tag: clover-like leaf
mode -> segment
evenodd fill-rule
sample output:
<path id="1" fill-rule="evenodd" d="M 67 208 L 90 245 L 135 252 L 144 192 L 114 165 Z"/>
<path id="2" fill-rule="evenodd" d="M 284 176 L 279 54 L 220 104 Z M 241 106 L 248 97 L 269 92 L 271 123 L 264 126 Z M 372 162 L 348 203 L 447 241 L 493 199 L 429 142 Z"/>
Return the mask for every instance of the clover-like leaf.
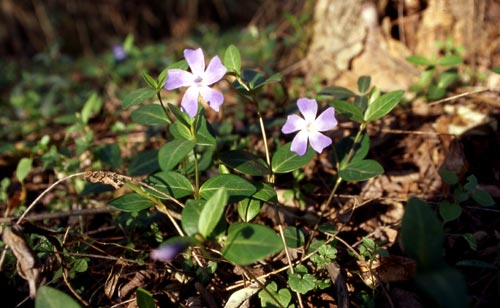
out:
<path id="1" fill-rule="evenodd" d="M 314 275 L 310 274 L 306 274 L 294 273 L 289 276 L 288 283 L 290 287 L 294 292 L 298 292 L 302 294 L 306 294 L 308 292 L 314 289 L 316 285 L 316 279 Z"/>

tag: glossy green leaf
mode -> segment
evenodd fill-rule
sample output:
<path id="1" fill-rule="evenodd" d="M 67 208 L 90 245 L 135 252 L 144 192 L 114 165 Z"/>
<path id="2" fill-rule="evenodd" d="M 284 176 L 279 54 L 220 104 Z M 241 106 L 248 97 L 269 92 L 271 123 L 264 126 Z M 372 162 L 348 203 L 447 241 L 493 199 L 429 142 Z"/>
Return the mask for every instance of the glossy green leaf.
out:
<path id="1" fill-rule="evenodd" d="M 194 139 L 189 127 L 187 127 L 182 123 L 180 121 L 176 121 L 169 126 L 169 131 L 175 139 L 193 140 Z"/>
<path id="2" fill-rule="evenodd" d="M 283 231 L 287 247 L 292 248 L 297 248 L 301 247 L 305 244 L 305 240 L 304 233 L 298 228 L 291 226 L 287 226 Z"/>
<path id="3" fill-rule="evenodd" d="M 205 200 L 201 200 L 189 199 L 186 203 L 184 208 L 182 211 L 181 226 L 188 236 L 192 236 L 198 233 L 198 221 L 200 220 L 200 216 L 203 208 L 206 202 Z"/>
<path id="4" fill-rule="evenodd" d="M 176 139 L 167 143 L 160 148 L 158 155 L 158 159 L 160 168 L 164 171 L 168 171 L 172 169 L 184 159 L 193 149 L 195 145 L 194 141 L 182 139 Z"/>
<path id="5" fill-rule="evenodd" d="M 207 121 L 205 115 L 204 117 L 204 112 L 200 112 L 197 123 L 196 130 L 196 144 L 198 145 L 209 146 L 216 146 L 216 138 L 212 128 L 210 125 Z"/>
<path id="6" fill-rule="evenodd" d="M 69 308 L 81 308 L 77 301 L 70 296 L 63 292 L 51 287 L 45 285 L 38 288 L 37 293 L 35 300 L 35 308 L 58 308 L 62 307 Z"/>
<path id="7" fill-rule="evenodd" d="M 189 129 L 191 127 L 194 120 L 190 118 L 188 114 L 184 112 L 178 107 L 172 104 L 168 103 L 169 110 L 173 113 L 176 119 L 182 123 L 182 125 L 183 125 Z"/>
<path id="8" fill-rule="evenodd" d="M 132 111 L 131 116 L 132 120 L 136 123 L 144 125 L 166 125 L 170 123 L 170 122 L 163 109 L 160 105 L 156 104 L 149 104 L 147 105 L 143 105 Z"/>
<path id="9" fill-rule="evenodd" d="M 158 158 L 158 150 L 146 150 L 141 152 L 134 157 L 131 162 L 128 169 L 128 175 L 133 176 L 138 176 L 150 174 L 158 170 L 159 169 Z"/>
<path id="10" fill-rule="evenodd" d="M 222 252 L 223 256 L 228 260 L 238 265 L 248 265 L 263 259 L 283 249 L 283 246 L 281 241 L 277 234 L 271 229 L 262 225 L 246 223 L 233 223 L 229 228 L 227 237 Z"/>
<path id="11" fill-rule="evenodd" d="M 302 156 L 300 156 L 296 153 L 290 150 L 291 143 L 287 143 L 279 148 L 272 157 L 271 163 L 273 172 L 276 173 L 285 173 L 293 171 L 298 169 L 310 162 L 314 156 L 314 150 L 309 146 L 307 152 Z"/>
<path id="12" fill-rule="evenodd" d="M 238 49 L 235 45 L 231 44 L 226 50 L 224 56 L 224 66 L 227 68 L 228 72 L 232 72 L 238 74 L 239 76 L 241 69 L 241 58 L 240 53 Z"/>
<path id="13" fill-rule="evenodd" d="M 239 150 L 232 150 L 234 151 L 225 152 L 220 154 L 219 157 L 222 162 L 229 167 L 235 170 L 244 174 L 255 176 L 259 176 L 268 175 L 269 171 L 264 160 L 257 156 L 251 153 L 245 151 Z"/>
<path id="14" fill-rule="evenodd" d="M 109 202 L 110 205 L 120 210 L 127 212 L 135 212 L 146 209 L 154 205 L 154 203 L 148 198 L 144 196 L 140 195 L 136 193 L 130 193 L 118 197 L 111 200 Z"/>
<path id="15" fill-rule="evenodd" d="M 406 58 L 407 61 L 413 64 L 418 65 L 430 66 L 435 65 L 435 63 L 434 61 L 423 56 L 413 55 L 415 56 L 410 56 Z"/>
<path id="16" fill-rule="evenodd" d="M 222 174 L 209 178 L 200 188 L 200 193 L 201 197 L 207 200 L 211 198 L 216 192 L 222 189 L 226 190 L 231 202 L 234 202 L 253 195 L 256 191 L 255 186 L 248 181 L 236 175 L 230 174 Z"/>
<path id="17" fill-rule="evenodd" d="M 251 198 L 246 198 L 238 202 L 237 210 L 238 212 L 239 217 L 245 222 L 249 222 L 250 221 L 257 216 L 260 212 L 262 201 Z"/>
<path id="18" fill-rule="evenodd" d="M 376 120 L 382 117 L 390 112 L 400 101 L 404 93 L 405 92 L 401 90 L 390 92 L 381 96 L 368 106 L 365 112 L 364 116 L 364 120 L 368 122 Z"/>
<path id="19" fill-rule="evenodd" d="M 436 64 L 438 65 L 445 66 L 455 66 L 460 64 L 463 63 L 463 59 L 461 57 L 454 55 L 447 55 L 449 56 L 445 56 L 437 60 Z"/>
<path id="20" fill-rule="evenodd" d="M 334 107 L 335 109 L 335 113 L 345 117 L 349 120 L 357 122 L 362 122 L 363 120 L 363 115 L 361 109 L 357 106 L 352 103 L 345 101 L 339 100 L 335 100 L 337 101 L 330 102 L 329 105 Z"/>
<path id="21" fill-rule="evenodd" d="M 228 202 L 228 195 L 225 189 L 221 188 L 216 191 L 207 201 L 203 207 L 198 222 L 198 232 L 203 236 L 204 236 L 206 239 L 215 228 L 219 222 L 223 215 L 225 207 Z"/>
<path id="22" fill-rule="evenodd" d="M 158 76 L 157 85 L 157 89 L 161 89 L 160 90 L 164 88 L 168 74 L 168 68 L 165 68 Z"/>
<path id="23" fill-rule="evenodd" d="M 181 198 L 190 195 L 194 193 L 194 189 L 191 183 L 188 178 L 178 172 L 172 171 L 165 171 L 154 174 L 147 179 L 148 184 L 153 186 L 160 191 L 170 196 L 177 198 Z M 152 190 L 148 190 L 150 194 L 156 197 L 161 199 L 165 199 L 166 197 Z"/>
<path id="24" fill-rule="evenodd" d="M 433 211 L 426 202 L 416 198 L 410 198 L 406 205 L 402 223 L 401 232 L 402 240 L 404 244 L 406 254 L 413 258 L 417 261 L 417 266 L 422 270 L 428 270 L 442 267 L 443 261 L 442 246 L 444 238 L 443 230 L 440 222 Z"/>
<path id="25" fill-rule="evenodd" d="M 135 90 L 124 97 L 122 101 L 122 108 L 127 109 L 135 105 L 142 103 L 156 95 L 158 92 L 158 90 L 149 88 L 142 88 Z"/>
<path id="26" fill-rule="evenodd" d="M 356 96 L 356 94 L 352 91 L 346 88 L 333 86 L 334 87 L 329 87 L 322 90 L 317 94 L 322 95 L 326 95 L 333 96 L 335 99 L 340 100 Z"/>
<path id="27" fill-rule="evenodd" d="M 346 166 L 343 166 L 339 173 L 343 180 L 348 181 L 364 181 L 376 176 L 382 174 L 384 171 L 383 167 L 377 162 L 374 160 L 365 159 L 367 160 L 363 160 L 353 161 Z"/>
<path id="28" fill-rule="evenodd" d="M 367 92 L 370 86 L 371 81 L 371 77 L 369 76 L 360 76 L 358 79 L 357 83 L 358 89 L 360 93 L 364 93 Z"/>
<path id="29" fill-rule="evenodd" d="M 25 158 L 21 158 L 17 165 L 16 170 L 16 175 L 19 181 L 19 182 L 23 182 L 24 180 L 31 170 L 33 160 L 31 158 L 23 157 Z"/>
<path id="30" fill-rule="evenodd" d="M 157 84 L 155 79 L 150 75 L 146 72 L 143 72 L 142 75 L 143 79 L 150 88 L 155 89 L 157 88 Z"/>
<path id="31" fill-rule="evenodd" d="M 254 184 L 257 190 L 251 197 L 265 202 L 277 202 L 277 195 L 275 189 L 270 185 L 264 182 L 258 182 Z"/>
<path id="32" fill-rule="evenodd" d="M 363 114 L 366 110 L 368 105 L 368 96 L 366 95 L 362 95 L 364 96 L 355 96 L 354 103 L 354 105 L 358 107 L 362 112 Z"/>
<path id="33" fill-rule="evenodd" d="M 445 223 L 447 222 L 456 220 L 461 214 L 462 212 L 460 205 L 444 200 L 439 203 L 439 212 L 441 217 Z"/>
<path id="34" fill-rule="evenodd" d="M 155 308 L 156 306 L 155 302 L 151 293 L 144 289 L 139 287 L 136 291 L 136 301 L 138 308 Z"/>

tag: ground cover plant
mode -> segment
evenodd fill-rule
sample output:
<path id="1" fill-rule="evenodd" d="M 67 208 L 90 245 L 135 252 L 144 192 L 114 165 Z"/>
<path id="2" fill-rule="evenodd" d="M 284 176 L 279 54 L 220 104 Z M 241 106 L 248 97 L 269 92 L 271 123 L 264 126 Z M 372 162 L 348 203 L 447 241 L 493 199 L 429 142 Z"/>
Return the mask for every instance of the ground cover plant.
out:
<path id="1" fill-rule="evenodd" d="M 37 67 L 7 82 L 11 88 L 1 150 L 5 175 L 1 182 L 2 222 L 2 286 L 14 295 L 8 305 L 23 307 L 317 307 L 492 307 L 499 301 L 498 209 L 489 184 L 498 180 L 499 129 L 493 125 L 498 107 L 481 110 L 491 113 L 489 120 L 481 120 L 483 134 L 442 132 L 437 114 L 422 117 L 413 113 L 412 98 L 442 111 L 448 101 L 425 101 L 445 98 L 460 82 L 459 66 L 464 64 L 457 49 L 445 44 L 443 55 L 435 60 L 416 55 L 408 58 L 408 62 L 426 67 L 414 88 L 382 91 L 370 76 L 359 76 L 353 88 L 317 83 L 309 88 L 301 77 L 289 78 L 273 70 L 271 52 L 276 42 L 244 32 L 212 42 L 209 37 L 171 50 L 164 45 L 137 46 L 132 35 L 97 59 L 74 60 L 43 54 L 36 61 Z M 437 120 L 434 133 L 415 123 Z M 485 88 L 484 93 L 498 96 L 498 92 Z"/>

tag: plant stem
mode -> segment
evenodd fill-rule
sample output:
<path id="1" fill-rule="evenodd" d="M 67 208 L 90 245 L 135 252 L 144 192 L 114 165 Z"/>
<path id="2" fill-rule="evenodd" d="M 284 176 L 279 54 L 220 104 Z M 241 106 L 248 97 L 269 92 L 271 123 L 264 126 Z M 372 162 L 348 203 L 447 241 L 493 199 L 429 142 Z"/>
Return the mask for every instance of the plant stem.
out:
<path id="1" fill-rule="evenodd" d="M 173 123 L 175 119 L 173 119 L 169 109 L 168 106 L 165 106 L 162 100 L 160 93 L 158 91 L 157 96 L 157 97 L 163 110 L 165 114 L 168 118 L 170 121 L 169 125 L 170 124 Z"/>

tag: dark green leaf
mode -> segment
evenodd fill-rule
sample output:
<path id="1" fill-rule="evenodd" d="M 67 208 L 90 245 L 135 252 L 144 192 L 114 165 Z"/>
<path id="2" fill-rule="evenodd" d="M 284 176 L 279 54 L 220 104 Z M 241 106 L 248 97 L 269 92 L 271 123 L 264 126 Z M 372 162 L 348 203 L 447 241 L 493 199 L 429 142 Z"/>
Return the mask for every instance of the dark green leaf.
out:
<path id="1" fill-rule="evenodd" d="M 235 45 L 231 44 L 226 50 L 224 56 L 224 64 L 228 71 L 229 72 L 233 72 L 239 75 L 241 70 L 241 58 L 240 53 L 238 49 Z"/>
<path id="2" fill-rule="evenodd" d="M 440 169 L 438 172 L 444 182 L 450 185 L 456 185 L 458 182 L 458 177 L 456 174 L 445 169 Z"/>
<path id="3" fill-rule="evenodd" d="M 181 221 L 182 227 L 188 236 L 192 236 L 198 233 L 198 221 L 200 220 L 200 216 L 203 208 L 206 202 L 205 200 L 201 200 L 190 199 L 186 203 L 184 208 L 182 212 L 182 216 Z"/>
<path id="4" fill-rule="evenodd" d="M 432 66 L 436 63 L 432 60 L 422 56 L 414 55 L 416 56 L 410 56 L 406 58 L 407 61 L 413 64 L 418 65 Z"/>
<path id="5" fill-rule="evenodd" d="M 203 237 L 207 238 L 217 225 L 222 217 L 225 207 L 228 202 L 228 195 L 225 189 L 221 188 L 216 191 L 207 201 L 203 207 L 198 222 L 198 231 Z"/>
<path id="6" fill-rule="evenodd" d="M 354 161 L 350 162 L 347 166 L 343 166 L 339 173 L 343 180 L 348 181 L 363 181 L 369 179 L 378 175 L 382 174 L 384 171 L 383 167 L 377 162 L 373 160 L 367 160 L 362 160 Z"/>
<path id="7" fill-rule="evenodd" d="M 263 259 L 283 249 L 283 246 L 281 240 L 273 230 L 265 226 L 261 225 L 246 223 L 237 223 L 232 224 L 229 228 L 228 235 L 222 250 L 223 257 L 237 265 L 248 265 Z"/>
<path id="8" fill-rule="evenodd" d="M 300 168 L 310 162 L 314 156 L 314 151 L 310 146 L 303 156 L 300 156 L 296 153 L 290 150 L 291 143 L 287 143 L 279 148 L 275 153 L 272 158 L 271 162 L 272 168 L 274 173 L 285 173 L 293 171 Z"/>
<path id="9" fill-rule="evenodd" d="M 285 288 L 278 290 L 277 284 L 273 280 L 265 287 L 268 292 L 264 291 L 266 290 L 261 290 L 258 295 L 260 299 L 260 303 L 262 308 L 276 308 L 280 306 L 274 301 L 275 297 L 283 307 L 291 307 L 293 306 L 288 306 L 292 298 L 292 296 L 289 290 Z M 271 293 L 274 297 L 274 298 L 270 296 L 267 292 Z"/>
<path id="10" fill-rule="evenodd" d="M 190 181 L 183 175 L 178 172 L 172 171 L 162 171 L 164 172 L 157 173 L 147 178 L 148 184 L 153 186 L 160 191 L 165 193 L 170 196 L 177 198 L 181 198 L 190 195 L 195 191 Z M 164 199 L 166 197 L 154 191 L 150 190 L 149 193 L 160 199 Z"/>
<path id="11" fill-rule="evenodd" d="M 133 158 L 129 166 L 128 171 L 128 175 L 133 176 L 138 176 L 150 174 L 158 170 L 159 169 L 158 160 L 158 150 L 146 150 L 141 152 Z"/>
<path id="12" fill-rule="evenodd" d="M 335 145 L 335 149 L 337 154 L 337 158 L 340 160 L 341 170 L 346 165 L 348 156 L 350 151 L 354 144 L 355 136 L 351 135 L 343 138 L 342 140 Z M 370 140 L 368 135 L 365 131 L 361 136 L 356 146 L 354 146 L 353 153 L 350 159 L 351 163 L 355 161 L 363 160 L 367 155 L 370 149 Z"/>
<path id="13" fill-rule="evenodd" d="M 498 66 L 491 69 L 491 70 L 496 73 L 499 74 L 500 74 L 500 66 Z"/>
<path id="14" fill-rule="evenodd" d="M 454 55 L 447 55 L 449 56 L 445 56 L 439 59 L 436 64 L 438 65 L 445 66 L 455 66 L 459 64 L 463 63 L 463 59 L 461 57 Z"/>
<path id="15" fill-rule="evenodd" d="M 322 95 L 328 95 L 332 96 L 336 99 L 338 100 L 342 100 L 347 98 L 354 97 L 356 94 L 350 90 L 346 88 L 341 87 L 337 87 L 333 86 L 335 87 L 329 87 L 322 90 L 317 94 Z"/>
<path id="16" fill-rule="evenodd" d="M 495 202 L 489 193 L 485 191 L 480 189 L 476 189 L 471 195 L 472 199 L 475 201 L 480 205 L 484 207 L 491 206 L 495 205 L 496 203 Z"/>
<path id="17" fill-rule="evenodd" d="M 200 112 L 197 123 L 196 130 L 196 144 L 198 145 L 209 146 L 215 146 L 216 144 L 216 138 L 211 126 L 210 125 L 207 121 L 205 115 L 204 117 L 204 112 Z"/>
<path id="18" fill-rule="evenodd" d="M 235 150 L 227 152 L 222 153 L 218 156 L 223 163 L 241 173 L 254 176 L 259 176 L 268 175 L 269 171 L 264 160 L 257 156 L 245 151 L 239 150 Z"/>
<path id="19" fill-rule="evenodd" d="M 148 198 L 144 196 L 134 193 L 129 193 L 131 194 L 126 194 L 119 197 L 113 199 L 109 201 L 110 205 L 120 210 L 127 212 L 135 212 L 146 209 L 154 205 L 154 203 Z"/>
<path id="20" fill-rule="evenodd" d="M 256 199 L 250 198 L 246 198 L 238 202 L 238 206 L 237 209 L 239 216 L 244 222 L 248 222 L 250 221 L 257 216 L 260 212 L 262 201 Z"/>
<path id="21" fill-rule="evenodd" d="M 111 143 L 113 144 L 107 144 L 100 146 L 96 149 L 96 156 L 105 164 L 110 166 L 114 169 L 115 169 L 121 165 L 123 161 L 119 145 L 115 143 Z"/>
<path id="22" fill-rule="evenodd" d="M 364 121 L 370 122 L 376 120 L 389 113 L 400 101 L 404 93 L 405 92 L 401 90 L 390 92 L 381 96 L 368 106 L 364 115 Z"/>
<path id="23" fill-rule="evenodd" d="M 136 123 L 144 125 L 165 125 L 170 123 L 170 121 L 166 115 L 163 109 L 160 105 L 156 104 L 149 104 L 147 105 L 143 105 L 136 109 L 131 113 L 132 120 Z"/>
<path id="24" fill-rule="evenodd" d="M 477 179 L 474 175 L 471 175 L 467 177 L 467 182 L 464 186 L 465 191 L 469 192 L 469 193 L 473 192 L 476 188 L 478 184 L 478 180 Z"/>
<path id="25" fill-rule="evenodd" d="M 157 84 L 155 79 L 150 75 L 146 72 L 143 72 L 142 75 L 143 78 L 146 83 L 149 87 L 153 89 L 157 89 Z"/>
<path id="26" fill-rule="evenodd" d="M 174 168 L 178 164 L 192 151 L 195 145 L 195 141 L 180 139 L 176 139 L 169 142 L 160 148 L 158 155 L 158 159 L 160 167 L 163 171 L 168 171 Z"/>
<path id="27" fill-rule="evenodd" d="M 286 243 L 289 248 L 297 248 L 301 247 L 305 244 L 305 240 L 304 233 L 298 228 L 291 226 L 287 226 L 283 231 Z"/>
<path id="28" fill-rule="evenodd" d="M 335 109 L 335 113 L 345 117 L 349 120 L 357 122 L 362 122 L 363 120 L 363 115 L 361 109 L 357 106 L 352 103 L 346 101 L 336 100 L 337 101 L 330 102 L 329 105 L 334 107 Z"/>
<path id="29" fill-rule="evenodd" d="M 437 269 L 441 267 L 443 263 L 442 245 L 444 238 L 443 230 L 440 222 L 433 211 L 426 202 L 416 198 L 410 198 L 406 205 L 405 211 L 402 222 L 401 233 L 406 253 L 417 261 L 417 266 L 423 270 Z"/>
<path id="30" fill-rule="evenodd" d="M 37 291 L 35 302 L 35 308 L 58 308 L 62 307 L 69 308 L 79 308 L 81 307 L 76 300 L 71 297 L 65 293 L 54 288 L 45 285 L 40 287 Z"/>
<path id="31" fill-rule="evenodd" d="M 169 126 L 169 131 L 175 139 L 193 140 L 193 136 L 191 130 L 190 132 L 190 128 L 185 126 L 181 121 L 176 121 Z"/>
<path id="32" fill-rule="evenodd" d="M 146 290 L 142 288 L 137 288 L 136 293 L 136 300 L 138 308 L 154 308 L 156 307 L 155 302 L 151 293 Z"/>
<path id="33" fill-rule="evenodd" d="M 200 193 L 201 197 L 208 200 L 214 194 L 219 190 L 224 188 L 227 192 L 231 202 L 234 202 L 241 199 L 252 196 L 256 191 L 256 187 L 246 180 L 236 175 L 230 174 L 222 174 L 209 178 L 200 188 Z"/>
<path id="34" fill-rule="evenodd" d="M 141 103 L 151 98 L 157 94 L 159 90 L 148 88 L 140 88 L 130 93 L 124 97 L 122 103 L 122 108 L 127 109 L 133 106 Z"/>
<path id="35" fill-rule="evenodd" d="M 277 202 L 277 195 L 275 189 L 270 185 L 266 183 L 262 182 L 258 182 L 254 184 L 257 190 L 251 197 L 265 202 Z"/>
<path id="36" fill-rule="evenodd" d="M 461 215 L 462 211 L 461 207 L 457 204 L 455 203 L 451 203 L 448 201 L 444 200 L 439 203 L 439 211 L 440 215 L 445 223 L 451 221 L 455 220 Z"/>
<path id="37" fill-rule="evenodd" d="M 433 307 L 452 308 L 464 308 L 468 307 L 468 300 L 465 280 L 461 274 L 456 270 L 448 266 L 443 266 L 431 271 L 419 271 L 415 279 L 416 285 L 430 297 L 434 300 L 435 304 Z"/>
<path id="38" fill-rule="evenodd" d="M 357 84 L 359 92 L 363 94 L 363 93 L 367 92 L 370 86 L 371 81 L 371 77 L 369 76 L 360 76 L 358 79 Z"/>

